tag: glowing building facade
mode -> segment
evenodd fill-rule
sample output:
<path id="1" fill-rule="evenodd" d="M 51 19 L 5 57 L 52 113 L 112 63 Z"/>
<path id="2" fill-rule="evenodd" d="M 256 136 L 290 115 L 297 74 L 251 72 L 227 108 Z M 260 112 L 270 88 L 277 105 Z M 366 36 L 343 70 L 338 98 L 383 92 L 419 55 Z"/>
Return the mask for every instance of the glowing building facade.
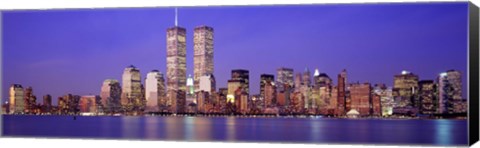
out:
<path id="1" fill-rule="evenodd" d="M 171 28 L 167 29 L 167 71 L 166 75 L 167 85 L 167 105 L 170 106 L 170 111 L 176 113 L 184 113 L 186 106 L 186 78 L 187 80 L 186 73 L 186 29 L 181 27 L 176 26 Z"/>
<path id="2" fill-rule="evenodd" d="M 347 71 L 344 69 L 338 76 L 337 94 L 337 107 L 336 114 L 339 115 L 345 115 L 346 111 L 346 95 L 347 75 Z"/>
<path id="3" fill-rule="evenodd" d="M 282 67 L 277 69 L 277 77 L 276 82 L 277 90 L 278 92 L 285 91 L 285 85 L 287 85 L 291 88 L 295 87 L 294 86 L 294 82 L 293 69 L 289 68 Z"/>
<path id="4" fill-rule="evenodd" d="M 231 80 L 239 80 L 243 81 L 242 85 L 242 89 L 247 93 L 249 94 L 249 72 L 248 70 L 240 69 L 236 69 L 231 71 Z"/>
<path id="5" fill-rule="evenodd" d="M 418 76 L 410 72 L 406 71 L 402 71 L 402 73 L 394 76 L 393 96 L 395 100 L 397 107 L 401 108 L 408 107 L 418 107 L 420 103 L 420 102 L 417 98 L 416 100 L 416 96 L 418 93 L 418 83 L 419 79 Z"/>
<path id="6" fill-rule="evenodd" d="M 260 96 L 264 97 L 265 85 L 268 83 L 274 83 L 274 75 L 268 74 L 261 74 L 260 77 Z"/>
<path id="7" fill-rule="evenodd" d="M 362 116 L 366 116 L 370 115 L 371 111 L 371 106 L 370 108 L 371 102 L 371 85 L 368 83 L 353 83 L 355 84 L 350 84 L 350 90 L 349 88 L 350 93 L 351 101 L 350 109 L 354 109 L 358 111 L 361 117 Z"/>
<path id="8" fill-rule="evenodd" d="M 227 97 L 226 95 L 227 102 L 234 103 L 236 99 L 235 97 L 235 93 L 237 89 L 242 89 L 242 85 L 243 87 L 245 82 L 242 80 L 228 80 L 227 89 L 228 87 Z"/>
<path id="9" fill-rule="evenodd" d="M 149 112 L 155 112 L 160 111 L 161 107 L 161 106 L 165 106 L 166 101 L 165 96 L 166 98 L 165 82 L 163 74 L 161 73 L 157 70 L 153 70 L 147 74 L 145 82 L 145 94 L 147 103 L 146 107 L 146 111 Z"/>
<path id="10" fill-rule="evenodd" d="M 103 106 L 104 110 L 105 109 L 104 111 L 111 112 L 117 112 L 121 110 L 121 101 L 122 89 L 119 82 L 117 80 L 113 79 L 108 79 L 104 81 L 101 88 L 100 96 L 101 100 L 101 104 L 98 105 Z"/>
<path id="11" fill-rule="evenodd" d="M 30 113 L 34 111 L 36 104 L 36 97 L 33 93 L 33 88 L 31 87 L 27 87 L 25 90 L 24 101 L 25 99 L 25 112 Z"/>
<path id="12" fill-rule="evenodd" d="M 214 37 L 214 31 L 212 27 L 206 26 L 199 26 L 194 29 L 194 87 L 195 91 L 199 91 L 200 89 L 200 77 L 201 77 L 208 74 L 213 74 L 214 72 Z"/>
<path id="13" fill-rule="evenodd" d="M 445 113 L 459 113 L 458 108 L 456 112 L 455 110 L 455 106 L 459 106 L 463 102 L 465 102 L 463 98 L 462 97 L 462 87 L 461 74 L 459 71 L 453 70 L 449 70 L 446 72 L 444 72 L 439 75 L 438 80 L 438 90 L 439 96 L 438 94 L 439 100 L 438 113 L 444 114 Z"/>
<path id="14" fill-rule="evenodd" d="M 199 78 L 199 91 L 204 91 L 209 93 L 210 94 L 211 94 L 215 93 L 216 89 L 216 83 L 215 78 L 213 74 L 205 74 Z"/>
<path id="15" fill-rule="evenodd" d="M 26 100 L 25 99 L 24 94 L 25 96 L 23 87 L 19 84 L 14 84 L 10 86 L 9 98 L 10 108 L 9 106 L 10 112 L 17 113 L 23 113 L 25 109 Z"/>
<path id="16" fill-rule="evenodd" d="M 91 114 L 97 113 L 98 109 L 98 105 L 97 102 L 100 102 L 101 98 L 100 96 L 90 95 L 86 96 L 81 96 L 78 107 L 80 112 L 83 113 L 93 113 Z"/>
<path id="17" fill-rule="evenodd" d="M 420 108 L 420 113 L 425 114 L 435 114 L 439 104 L 438 103 L 438 97 L 437 86 L 434 82 L 433 80 L 421 80 L 423 81 L 419 81 L 419 97 L 421 104 Z"/>
<path id="18" fill-rule="evenodd" d="M 125 69 L 122 76 L 122 87 L 121 104 L 122 106 L 126 106 L 130 105 L 132 106 L 139 107 L 143 106 L 144 102 L 144 96 L 142 88 L 140 70 L 135 67 L 135 66 L 131 65 L 126 68 Z"/>
<path id="19" fill-rule="evenodd" d="M 392 94 L 392 88 L 390 87 L 388 87 L 384 84 L 375 84 L 373 88 L 373 95 L 377 95 L 380 96 L 382 115 L 383 116 L 389 116 L 393 114 L 394 100 Z"/>

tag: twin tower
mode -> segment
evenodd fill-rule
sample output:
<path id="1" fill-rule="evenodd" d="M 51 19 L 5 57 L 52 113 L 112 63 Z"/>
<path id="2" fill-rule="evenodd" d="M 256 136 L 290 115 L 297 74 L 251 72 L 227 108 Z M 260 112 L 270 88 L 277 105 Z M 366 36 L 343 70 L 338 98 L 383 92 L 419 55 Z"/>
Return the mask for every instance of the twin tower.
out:
<path id="1" fill-rule="evenodd" d="M 186 29 L 178 26 L 167 29 L 167 40 L 166 44 L 167 46 L 166 65 L 167 69 L 166 73 L 167 89 L 167 98 L 170 108 L 173 112 L 182 113 L 186 111 L 186 81 L 187 77 L 186 72 Z M 194 89 L 198 90 L 200 86 L 199 80 L 201 76 L 214 74 L 214 67 L 213 60 L 214 56 L 213 51 L 214 41 L 213 43 L 214 35 L 214 31 L 212 27 L 206 26 L 199 26 L 194 29 L 194 54 L 193 52 L 194 58 Z"/>

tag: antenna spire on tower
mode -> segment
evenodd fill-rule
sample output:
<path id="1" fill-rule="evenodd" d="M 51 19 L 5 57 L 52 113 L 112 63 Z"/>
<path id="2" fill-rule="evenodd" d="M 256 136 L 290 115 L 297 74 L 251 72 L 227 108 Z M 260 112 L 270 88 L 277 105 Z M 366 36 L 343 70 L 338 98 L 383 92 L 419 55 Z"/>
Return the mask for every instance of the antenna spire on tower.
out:
<path id="1" fill-rule="evenodd" d="M 178 11 L 176 6 L 175 11 L 175 26 L 178 26 Z"/>

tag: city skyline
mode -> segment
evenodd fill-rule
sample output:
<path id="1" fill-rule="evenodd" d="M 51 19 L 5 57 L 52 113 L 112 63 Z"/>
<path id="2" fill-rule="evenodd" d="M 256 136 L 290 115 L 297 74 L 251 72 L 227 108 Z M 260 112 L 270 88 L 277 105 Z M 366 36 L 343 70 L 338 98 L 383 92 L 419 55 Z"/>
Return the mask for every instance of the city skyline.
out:
<path id="1" fill-rule="evenodd" d="M 386 85 L 393 86 L 393 75 L 400 73 L 400 70 L 407 70 L 419 75 L 421 80 L 435 80 L 438 74 L 453 68 L 462 72 L 463 92 L 465 95 L 466 83 L 466 59 L 467 59 L 466 50 L 466 26 L 460 26 L 459 23 L 457 25 L 448 23 L 449 21 L 445 21 L 453 18 L 465 19 L 464 21 L 466 22 L 466 17 L 461 15 L 461 17 L 455 15 L 451 16 L 453 12 L 445 13 L 446 16 L 437 13 L 441 12 L 439 9 L 449 8 L 460 14 L 463 11 L 462 6 L 466 7 L 466 4 L 436 4 L 432 6 L 428 6 L 433 8 L 430 8 L 432 10 L 426 11 L 424 6 L 422 9 L 425 16 L 421 16 L 413 19 L 421 23 L 418 24 L 425 25 L 407 31 L 419 31 L 415 29 L 428 29 L 423 27 L 432 28 L 425 24 L 429 23 L 422 21 L 421 17 L 425 17 L 430 15 L 440 15 L 433 20 L 443 22 L 444 24 L 437 25 L 451 30 L 441 30 L 440 37 L 433 37 L 429 34 L 424 36 L 430 36 L 434 40 L 439 38 L 443 40 L 441 45 L 436 45 L 440 43 L 431 41 L 432 43 L 426 42 L 415 42 L 417 39 L 410 40 L 406 38 L 400 38 L 407 41 L 414 41 L 415 44 L 412 49 L 404 48 L 404 50 L 411 51 L 411 50 L 417 51 L 419 55 L 416 55 L 416 53 L 411 53 L 412 55 L 403 55 L 404 53 L 389 54 L 384 51 L 399 51 L 398 49 L 386 49 L 383 46 L 393 46 L 399 43 L 393 45 L 383 45 L 382 48 L 378 47 L 372 50 L 364 49 L 365 48 L 373 46 L 374 47 L 381 43 L 381 41 L 364 45 L 366 47 L 362 48 L 362 44 L 360 42 L 354 42 L 353 46 L 360 46 L 361 50 L 359 48 L 351 47 L 346 49 L 345 46 L 352 46 L 352 45 L 341 45 L 337 43 L 336 45 L 341 46 L 330 50 L 323 48 L 322 44 L 316 44 L 311 45 L 314 41 L 311 41 L 311 39 L 306 41 L 301 39 L 305 39 L 300 37 L 301 41 L 290 41 L 304 46 L 311 46 L 305 50 L 298 50 L 288 43 L 285 48 L 280 48 L 280 54 L 269 47 L 269 45 L 273 47 L 285 46 L 285 44 L 269 41 L 274 43 L 266 45 L 264 43 L 248 44 L 248 40 L 250 41 L 254 39 L 245 39 L 247 43 L 236 43 L 228 40 L 238 39 L 239 38 L 231 34 L 233 32 L 237 34 L 253 33 L 257 39 L 270 40 L 276 33 L 268 29 L 265 32 L 272 33 L 263 35 L 259 33 L 249 32 L 247 28 L 243 30 L 247 32 L 238 31 L 238 30 L 224 29 L 229 26 L 218 25 L 216 23 L 206 24 L 215 29 L 215 75 L 217 88 L 227 87 L 227 80 L 230 79 L 230 71 L 234 69 L 246 69 L 250 72 L 250 94 L 259 94 L 260 74 L 272 74 L 276 76 L 276 70 L 281 67 L 294 68 L 294 73 L 302 72 L 305 67 L 307 67 L 312 70 L 319 67 L 321 73 L 327 73 L 331 77 L 335 85 L 337 85 L 336 75 L 343 69 L 347 69 L 349 74 L 347 83 L 360 81 L 360 82 L 369 82 L 373 84 L 377 83 L 385 83 Z M 166 44 L 165 43 L 165 30 L 169 27 L 173 26 L 172 19 L 166 19 L 162 22 L 166 22 L 164 26 L 168 26 L 164 28 L 154 26 L 155 30 L 159 30 L 154 33 L 155 35 L 150 34 L 152 36 L 152 40 L 158 40 L 149 44 L 155 44 L 155 46 L 147 47 L 148 52 L 145 53 L 141 53 L 146 51 L 130 49 L 128 51 L 123 49 L 123 52 L 130 54 L 129 51 L 140 51 L 140 53 L 144 54 L 145 57 L 153 52 L 161 55 L 163 58 L 154 58 L 154 59 L 145 58 L 143 56 L 140 56 L 140 59 L 145 59 L 145 60 L 122 61 L 121 56 L 111 56 L 109 58 L 117 59 L 112 62 L 116 64 L 107 65 L 106 67 L 101 67 L 110 62 L 104 62 L 107 59 L 98 60 L 100 62 L 98 67 L 95 67 L 93 63 L 86 64 L 86 68 L 81 66 L 78 70 L 72 70 L 77 73 L 82 73 L 76 77 L 75 75 L 69 75 L 71 73 L 68 70 L 72 68 L 71 66 L 76 64 L 71 62 L 78 62 L 77 60 L 67 61 L 62 61 L 66 59 L 59 58 L 61 55 L 75 59 L 75 53 L 79 51 L 75 51 L 69 54 L 64 52 L 65 48 L 57 48 L 56 51 L 49 51 L 48 49 L 46 55 L 48 57 L 48 53 L 59 52 L 60 55 L 57 58 L 38 59 L 38 57 L 31 57 L 26 63 L 31 62 L 22 68 L 22 66 L 18 67 L 20 70 L 11 68 L 26 61 L 19 60 L 20 63 L 16 63 L 15 59 L 22 59 L 17 50 L 13 49 L 21 49 L 37 53 L 34 49 L 24 49 L 20 47 L 29 45 L 21 45 L 14 41 L 19 38 L 14 35 L 14 37 L 10 38 L 9 33 L 13 33 L 21 31 L 21 27 L 11 25 L 18 23 L 22 24 L 33 20 L 28 20 L 28 19 L 37 19 L 42 16 L 33 15 L 34 13 L 31 13 L 29 17 L 29 12 L 7 12 L 4 17 L 5 18 L 5 27 L 13 27 L 14 29 L 12 32 L 9 32 L 9 29 L 5 29 L 4 60 L 4 78 L 2 99 L 5 101 L 9 97 L 5 92 L 7 92 L 10 84 L 22 84 L 23 87 L 32 86 L 34 89 L 34 95 L 38 97 L 48 94 L 52 95 L 53 99 L 56 100 L 57 97 L 65 95 L 66 93 L 78 94 L 78 95 L 88 95 L 89 94 L 100 95 L 100 88 L 105 79 L 113 78 L 113 79 L 121 80 L 121 69 L 125 68 L 127 65 L 135 65 L 136 67 L 139 67 L 141 76 L 141 79 L 142 84 L 145 84 L 144 79 L 146 77 L 146 73 L 157 68 L 161 73 L 167 73 L 165 59 Z M 203 24 L 198 22 L 202 22 L 203 20 L 185 19 L 189 17 L 194 17 L 188 14 L 200 10 L 200 12 L 207 13 L 211 11 L 203 12 L 202 8 L 179 8 L 179 26 L 186 28 L 187 74 L 193 74 L 193 26 L 201 26 Z M 155 8 L 155 9 L 115 9 L 115 10 L 89 10 L 89 11 L 79 10 L 73 12 L 70 11 L 62 11 L 52 12 L 51 11 L 40 12 L 40 14 L 54 13 L 50 16 L 63 17 L 64 13 L 72 13 L 80 16 L 86 15 L 89 16 L 96 11 L 106 17 L 111 15 L 122 14 L 122 11 L 139 11 L 147 14 L 138 13 L 143 15 L 149 15 L 157 10 L 164 13 L 160 13 L 169 17 L 174 17 L 172 8 Z M 304 7 L 307 9 L 302 11 L 310 12 L 311 11 L 319 13 L 318 11 L 322 12 L 321 8 L 323 7 L 331 12 L 343 13 L 353 15 L 353 12 L 345 10 L 355 8 L 355 5 L 350 5 L 350 8 L 337 8 L 335 6 L 319 5 L 313 7 L 312 6 L 291 6 L 282 8 L 281 6 L 259 6 L 250 8 L 242 7 L 237 7 L 216 8 L 213 11 L 223 10 L 232 13 L 230 11 L 236 11 L 237 9 L 273 9 L 274 12 L 277 12 L 275 9 L 300 9 Z M 120 45 L 112 45 L 107 42 L 119 41 L 113 38 L 106 38 L 107 40 L 104 41 L 96 41 L 96 49 L 86 50 L 85 53 L 82 50 L 80 56 L 98 56 L 101 57 L 109 54 L 108 51 L 107 53 L 96 55 L 96 52 L 101 53 L 100 47 L 108 47 L 106 48 L 109 52 L 116 53 L 117 48 L 108 46 L 120 46 Z M 62 86 L 67 88 L 53 88 L 57 90 L 52 90 L 51 87 L 41 87 L 47 85 L 45 81 L 51 80 L 50 82 L 58 83 L 58 80 L 52 80 L 51 73 L 47 72 L 38 71 L 39 67 L 41 70 L 55 70 L 55 72 L 65 73 L 66 76 L 73 76 L 80 79 L 76 83 L 75 80 L 67 79 L 71 81 L 62 81 L 69 84 L 60 84 L 61 85 L 51 84 L 51 86 L 59 87 Z M 229 56 L 229 55 L 237 55 L 245 52 L 230 50 L 229 49 L 239 49 L 231 46 L 240 46 L 241 49 L 242 45 L 247 46 L 245 48 L 253 47 L 253 50 L 257 50 L 258 52 L 254 51 L 255 54 L 259 54 L 258 56 L 264 56 L 268 58 L 253 58 L 244 57 L 244 59 L 236 59 L 243 56 Z M 378 65 L 372 64 L 371 65 L 367 63 L 376 62 L 376 61 L 362 61 L 373 57 L 370 57 L 372 53 L 381 53 L 381 55 L 386 55 L 386 57 L 379 57 L 379 59 L 388 61 L 393 59 L 394 61 L 399 62 L 398 67 L 392 66 L 393 67 L 387 68 L 384 65 L 395 64 L 395 62 L 391 63 L 378 62 Z M 437 55 L 437 53 L 440 53 L 438 59 L 428 57 L 428 59 L 433 61 L 441 61 L 436 63 L 428 63 L 429 62 L 411 64 L 412 61 L 424 61 L 425 59 L 419 58 L 425 55 L 429 55 L 430 47 L 431 44 L 436 44 L 432 47 L 438 47 L 439 52 L 430 55 Z M 292 53 L 293 55 L 299 54 L 296 51 L 303 53 L 302 51 L 306 51 L 308 53 L 312 52 L 321 57 L 323 54 L 333 56 L 329 54 L 335 54 L 336 50 L 344 50 L 340 52 L 341 54 L 333 59 L 311 57 L 312 54 L 301 54 L 304 58 L 299 58 L 304 60 L 300 60 L 290 56 Z M 283 33 L 295 35 L 309 35 L 309 33 L 300 32 L 300 34 L 293 28 L 294 25 L 305 25 L 300 23 L 284 25 L 282 27 L 287 27 L 287 29 L 278 31 L 281 35 Z M 367 30 L 361 30 L 360 32 L 352 32 L 353 35 L 357 35 L 357 39 L 359 39 L 361 31 L 374 31 L 374 34 L 377 33 L 376 35 L 368 35 L 377 39 L 383 36 L 382 31 L 388 30 L 388 28 L 382 28 L 386 30 L 369 30 L 373 28 L 363 28 Z M 364 14 L 360 16 L 371 16 L 370 13 L 378 10 L 368 10 L 369 7 L 365 8 L 363 6 L 354 9 L 355 11 L 363 10 Z M 413 56 L 412 61 L 399 62 L 398 58 L 396 56 Z M 409 9 L 415 9 L 415 6 L 423 4 L 413 4 L 413 6 L 387 5 L 388 7 L 408 7 Z M 452 46 L 465 49 L 465 52 L 452 53 Z M 38 72 L 41 80 L 32 80 L 32 71 Z M 355 54 L 359 54 L 355 52 L 365 50 L 364 57 L 356 58 Z M 343 60 L 335 60 L 336 58 L 347 57 L 347 59 L 352 59 L 352 61 L 346 60 L 346 62 L 342 62 Z M 385 5 L 381 6 L 372 5 L 370 7 L 376 8 L 376 9 L 385 9 Z M 96 24 L 101 27 L 112 22 L 108 21 Z M 92 23 L 90 26 L 86 26 L 87 30 L 89 30 L 88 27 L 91 27 L 92 29 L 101 29 L 95 27 L 95 23 L 89 22 Z M 411 25 L 415 23 L 403 22 L 408 21 L 399 19 L 395 21 L 399 21 L 408 25 Z M 340 38 L 350 34 L 340 31 L 337 35 L 340 34 Z M 54 48 L 55 45 L 71 46 L 76 44 L 52 44 Z M 278 40 L 287 41 L 286 39 L 291 37 L 277 37 Z M 281 61 L 287 61 L 285 57 L 288 57 L 296 62 L 281 62 Z M 49 47 L 48 44 L 37 43 L 33 41 L 34 45 L 43 45 Z M 135 45 L 142 46 L 140 43 L 132 43 L 131 48 L 135 48 Z M 274 15 L 266 11 L 260 15 Z M 317 37 L 325 40 L 328 36 L 317 36 Z M 404 33 L 404 37 L 412 37 L 407 34 L 413 32 Z M 357 67 L 357 64 L 367 65 L 361 68 Z M 362 21 L 356 20 L 359 21 L 361 26 L 363 22 L 363 25 L 369 24 Z M 67 41 L 73 42 L 74 38 L 66 39 Z M 246 51 L 245 54 L 251 56 L 252 53 Z M 86 82 L 80 82 L 84 76 Z M 393 29 L 397 24 L 390 24 Z M 392 19 L 387 17 L 389 15 L 387 12 L 385 19 Z M 324 45 L 335 47 L 331 44 L 323 44 Z M 123 34 L 114 29 L 113 32 Z M 448 53 L 448 55 L 442 55 L 442 49 L 444 53 Z M 284 57 L 279 60 L 275 56 Z M 447 60 L 442 61 L 442 58 L 455 60 Z M 95 61 L 86 60 L 84 62 L 95 62 Z M 390 12 L 393 15 L 400 12 Z M 421 37 L 423 33 L 415 34 Z M 379 79 L 370 79 L 372 76 Z M 450 41 L 452 38 L 458 42 Z M 303 63 L 297 63 L 297 61 L 304 61 Z M 290 16 L 290 19 L 295 19 L 292 17 L 296 15 Z M 189 23 L 190 20 L 197 23 Z M 264 48 L 263 50 L 258 51 L 259 48 Z M 355 27 L 348 28 L 348 27 L 342 29 L 350 29 Z M 22 15 L 27 15 L 27 17 L 21 17 Z M 448 27 L 457 26 L 452 29 Z M 331 29 L 327 27 L 324 28 L 326 30 Z M 393 42 L 394 39 L 386 41 Z M 13 19 L 13 23 L 8 21 Z M 274 58 L 268 59 L 269 57 L 273 56 Z M 425 70 L 425 69 L 435 69 L 435 70 Z M 286 21 L 277 18 L 277 20 Z M 312 21 L 307 19 L 303 21 Z M 322 22 L 322 23 L 328 24 L 328 22 Z M 124 55 L 124 58 L 130 58 Z M 296 63 L 297 65 L 292 65 L 292 63 Z M 254 63 L 248 60 L 253 60 Z M 463 63 L 460 60 L 465 60 Z M 120 19 L 116 21 L 123 21 Z M 261 25 L 259 27 L 266 27 Z M 288 26 L 291 26 L 292 28 L 288 28 Z M 138 33 L 136 30 L 132 31 Z M 442 36 L 443 34 L 450 34 Z M 57 69 L 63 67 L 64 69 Z M 148 69 L 146 67 L 153 67 Z M 325 31 L 320 28 L 319 30 Z M 145 33 L 145 32 L 141 32 L 140 34 Z M 389 12 L 389 10 L 383 10 Z M 183 15 L 182 12 L 186 12 Z M 29 26 L 23 26 L 23 27 L 29 27 Z M 56 31 L 59 31 L 63 29 L 60 29 Z M 40 31 L 40 30 L 34 30 L 34 31 Z M 310 33 L 310 36 L 312 36 L 312 33 Z M 33 38 L 41 36 L 35 36 Z M 128 43 L 122 43 L 122 44 L 128 44 Z M 11 55 L 17 55 L 12 57 Z M 384 74 L 378 74 L 379 72 Z M 130 35 L 127 33 L 126 36 Z M 234 60 L 228 59 L 233 58 Z M 44 15 L 48 17 L 49 15 Z M 74 20 L 69 20 L 75 22 Z M 209 21 L 204 21 L 208 23 Z M 230 33 L 230 38 L 228 35 Z M 46 69 L 41 69 L 47 67 Z M 399 30 L 396 33 L 399 33 Z"/>

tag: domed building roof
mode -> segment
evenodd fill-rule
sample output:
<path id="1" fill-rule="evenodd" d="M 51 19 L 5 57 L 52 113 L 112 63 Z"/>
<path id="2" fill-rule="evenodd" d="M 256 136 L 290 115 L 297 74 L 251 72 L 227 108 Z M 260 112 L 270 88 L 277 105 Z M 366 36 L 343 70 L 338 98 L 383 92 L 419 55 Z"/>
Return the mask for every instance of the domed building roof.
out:
<path id="1" fill-rule="evenodd" d="M 348 114 L 346 115 L 359 115 L 359 112 L 357 110 L 353 109 L 352 109 L 346 113 Z"/>

